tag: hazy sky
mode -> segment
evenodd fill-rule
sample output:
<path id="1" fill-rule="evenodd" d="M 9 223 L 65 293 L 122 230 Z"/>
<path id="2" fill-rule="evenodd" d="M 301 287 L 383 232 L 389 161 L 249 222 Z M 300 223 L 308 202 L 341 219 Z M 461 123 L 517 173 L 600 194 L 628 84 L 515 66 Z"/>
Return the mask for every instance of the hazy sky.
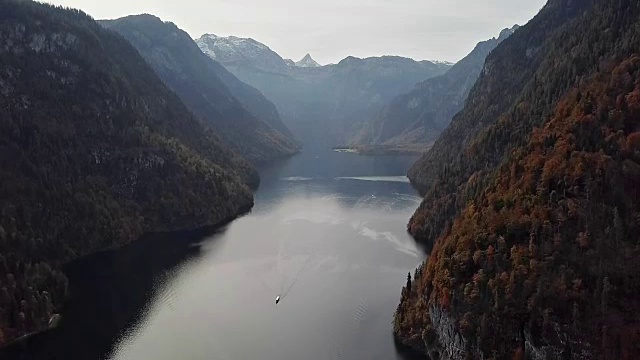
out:
<path id="1" fill-rule="evenodd" d="M 231 35 L 253 38 L 264 43 L 285 58 L 300 59 L 308 52 L 321 64 L 334 63 L 349 55 L 360 57 L 387 55 L 399 55 L 419 59 L 445 60 L 455 62 L 468 53 L 477 42 L 497 36 L 500 30 L 516 23 L 523 25 L 541 9 L 547 0 L 302 0 L 48 0 L 52 3 L 81 9 L 97 19 L 115 18 L 133 14 L 149 13 L 174 23 L 195 38 L 207 33 L 225 36 Z"/>

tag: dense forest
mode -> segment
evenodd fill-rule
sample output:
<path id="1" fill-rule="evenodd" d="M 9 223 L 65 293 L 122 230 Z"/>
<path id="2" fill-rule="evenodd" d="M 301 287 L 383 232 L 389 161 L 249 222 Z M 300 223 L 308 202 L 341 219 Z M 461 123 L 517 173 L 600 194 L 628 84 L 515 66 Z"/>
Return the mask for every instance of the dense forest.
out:
<path id="1" fill-rule="evenodd" d="M 300 150 L 300 146 L 292 137 L 280 120 L 276 108 L 258 91 L 243 83 L 221 65 L 204 54 L 188 34 L 172 23 L 166 22 L 152 15 L 137 15 L 109 21 L 100 21 L 101 24 L 121 34 L 130 41 L 164 81 L 196 115 L 215 128 L 222 138 L 229 146 L 254 164 L 259 165 L 272 160 L 293 155 Z M 268 124 L 273 123 L 276 128 Z"/>
<path id="2" fill-rule="evenodd" d="M 187 110 L 175 94 L 171 92 L 134 48 L 121 36 L 102 27 L 84 13 L 28 1 L 0 1 L 0 227 L 0 345 L 25 333 L 46 328 L 51 314 L 59 309 L 67 296 L 67 279 L 60 270 L 61 264 L 85 254 L 132 241 L 148 230 L 188 229 L 220 223 L 249 209 L 253 202 L 249 187 L 258 185 L 258 173 L 241 157 L 224 146 L 218 136 Z"/>
<path id="3" fill-rule="evenodd" d="M 510 36 L 520 26 L 516 25 L 512 28 L 503 30 L 498 37 L 478 43 L 471 53 L 451 67 L 445 74 L 429 79 L 418 84 L 411 92 L 397 96 L 371 119 L 363 124 L 362 128 L 356 136 L 351 139 L 351 145 L 362 146 L 366 148 L 377 147 L 397 147 L 406 149 L 419 148 L 421 153 L 432 144 L 449 124 L 454 115 L 461 110 L 468 95 L 481 72 L 487 55 L 500 43 Z"/>
<path id="4" fill-rule="evenodd" d="M 640 357 L 639 278 L 637 266 L 640 261 L 640 42 L 640 2 L 633 0 L 597 0 L 589 1 L 551 0 L 531 22 L 502 43 L 489 57 L 464 109 L 434 146 L 412 169 L 411 178 L 427 196 L 409 223 L 409 230 L 419 239 L 435 246 L 432 253 L 404 289 L 394 322 L 394 332 L 402 342 L 438 358 L 541 359 L 635 359 Z"/>

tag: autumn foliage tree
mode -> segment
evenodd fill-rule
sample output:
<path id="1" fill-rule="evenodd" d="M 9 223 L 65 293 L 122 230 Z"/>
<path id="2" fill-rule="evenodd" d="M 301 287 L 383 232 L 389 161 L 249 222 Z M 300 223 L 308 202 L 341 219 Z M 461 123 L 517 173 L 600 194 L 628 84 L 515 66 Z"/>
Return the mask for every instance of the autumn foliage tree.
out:
<path id="1" fill-rule="evenodd" d="M 450 196 L 433 198 L 436 207 L 417 214 L 414 220 L 433 221 L 442 215 L 429 216 L 443 204 L 448 215 L 454 214 L 451 226 L 440 225 L 441 231 L 414 222 L 410 225 L 439 236 L 419 278 L 414 278 L 412 294 L 399 308 L 403 321 L 396 324 L 395 333 L 405 339 L 412 339 L 420 333 L 420 339 L 405 342 L 426 351 L 448 351 L 439 345 L 438 324 L 433 324 L 433 311 L 444 311 L 456 325 L 456 332 L 464 335 L 468 353 L 495 359 L 523 358 L 524 343 L 571 358 L 639 359 L 640 295 L 640 147 L 638 139 L 640 128 L 640 62 L 638 38 L 624 31 L 631 24 L 639 24 L 640 4 L 632 1 L 610 2 L 597 0 L 599 12 L 590 13 L 584 28 L 615 25 L 621 35 L 614 44 L 599 44 L 609 37 L 593 30 L 585 41 L 602 48 L 609 57 L 598 60 L 595 70 L 585 70 L 574 85 L 565 91 L 555 90 L 555 104 L 538 125 L 514 122 L 532 109 L 527 96 L 535 100 L 534 93 L 527 93 L 509 117 L 501 118 L 495 126 L 480 135 L 475 151 L 486 154 L 481 147 L 487 136 L 509 136 L 508 127 L 531 126 L 530 132 L 520 140 L 510 142 L 510 149 L 495 168 L 484 169 L 486 177 L 481 186 L 461 187 L 475 192 L 462 204 L 459 192 L 454 207 L 449 207 Z M 433 195 L 442 184 L 437 182 L 431 190 Z M 548 77 L 548 83 L 561 80 Z M 474 174 L 468 181 L 477 181 Z"/>

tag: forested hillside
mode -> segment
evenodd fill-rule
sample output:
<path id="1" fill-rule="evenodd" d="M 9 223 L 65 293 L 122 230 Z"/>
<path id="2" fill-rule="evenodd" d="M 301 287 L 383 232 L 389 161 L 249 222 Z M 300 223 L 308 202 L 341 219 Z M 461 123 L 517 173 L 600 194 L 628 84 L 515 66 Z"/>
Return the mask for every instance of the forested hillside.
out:
<path id="1" fill-rule="evenodd" d="M 299 151 L 300 147 L 280 120 L 277 110 L 260 92 L 241 82 L 221 65 L 203 54 L 189 35 L 172 23 L 164 22 L 153 15 L 137 15 L 110 21 L 100 21 L 103 25 L 118 32 L 130 41 L 164 81 L 182 100 L 193 112 L 217 130 L 223 140 L 239 153 L 257 165 L 268 161 L 289 156 Z"/>
<path id="2" fill-rule="evenodd" d="M 63 9 L 28 1 L 0 1 L 0 184 L 0 345 L 24 333 L 46 327 L 51 313 L 59 309 L 67 296 L 67 280 L 60 270 L 60 265 L 85 254 L 132 241 L 148 230 L 186 229 L 216 224 L 234 217 L 252 206 L 252 196 L 245 182 L 255 187 L 258 182 L 257 173 L 239 156 L 224 147 L 218 137 L 193 116 L 124 38 L 104 28 L 80 11 Z"/>
<path id="3" fill-rule="evenodd" d="M 515 25 L 512 29 L 504 29 L 498 37 L 478 43 L 471 53 L 457 63 L 444 74 L 427 80 L 416 85 L 415 89 L 408 93 L 396 97 L 370 120 L 364 123 L 361 130 L 351 141 L 351 145 L 364 146 L 398 146 L 408 149 L 413 148 L 422 152 L 429 148 L 448 125 L 455 114 L 461 110 L 467 97 L 483 68 L 486 57 L 496 46 L 511 35 L 519 26 Z"/>
<path id="4" fill-rule="evenodd" d="M 411 171 L 412 179 L 427 195 L 408 226 L 417 239 L 434 244 L 434 251 L 404 289 L 393 327 L 397 337 L 406 344 L 443 359 L 485 358 L 502 359 L 636 359 L 640 356 L 639 277 L 636 265 L 640 263 L 640 61 L 640 5 L 637 1 L 599 0 L 587 1 L 551 0 L 532 21 L 499 46 L 488 58 L 484 70 L 465 107 L 432 149 Z"/>

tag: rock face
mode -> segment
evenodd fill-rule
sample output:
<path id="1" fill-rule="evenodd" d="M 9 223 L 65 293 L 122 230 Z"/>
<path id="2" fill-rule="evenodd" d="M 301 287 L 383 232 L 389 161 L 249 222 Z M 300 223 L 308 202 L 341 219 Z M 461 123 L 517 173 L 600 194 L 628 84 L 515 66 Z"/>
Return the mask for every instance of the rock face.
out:
<path id="1" fill-rule="evenodd" d="M 444 74 L 420 83 L 410 92 L 396 97 L 369 121 L 363 124 L 361 130 L 351 141 L 351 145 L 413 146 L 421 145 L 424 151 L 435 141 L 440 134 L 449 124 L 453 116 L 461 110 L 468 95 L 483 68 L 486 57 L 496 46 L 511 35 L 518 27 L 517 25 L 510 29 L 504 29 L 498 37 L 479 43 L 470 54 L 453 66 Z"/>
<path id="2" fill-rule="evenodd" d="M 307 53 L 300 61 L 296 62 L 295 61 L 295 66 L 300 67 L 318 67 L 322 66 L 318 63 Z"/>
<path id="3" fill-rule="evenodd" d="M 196 40 L 196 42 L 200 48 L 206 55 L 224 65 L 245 66 L 251 66 L 266 71 L 283 72 L 287 71 L 287 65 L 282 57 L 265 45 L 251 38 L 241 38 L 233 36 L 225 37 L 220 37 L 213 34 L 205 34 Z"/>
<path id="4" fill-rule="evenodd" d="M 466 350 L 468 347 L 468 341 L 456 330 L 456 320 L 450 316 L 443 309 L 436 306 L 431 306 L 429 312 L 430 319 L 437 337 L 440 339 L 439 344 L 443 345 L 439 352 L 439 354 L 444 358 L 455 360 L 464 360 L 466 356 Z"/>
<path id="5" fill-rule="evenodd" d="M 326 146 L 346 144 L 363 122 L 369 119 L 386 103 L 399 94 L 410 91 L 417 82 L 442 74 L 449 69 L 451 65 L 390 56 L 364 59 L 348 57 L 334 65 L 303 67 L 293 66 L 265 46 L 250 39 L 232 42 L 213 41 L 207 34 L 196 41 L 204 53 L 216 58 L 230 71 L 243 81 L 257 88 L 269 99 L 275 103 L 283 120 L 296 136 L 306 144 L 320 144 Z M 313 65 L 314 61 L 302 61 L 307 65 Z"/>
<path id="6" fill-rule="evenodd" d="M 225 142 L 256 165 L 295 154 L 300 148 L 280 119 L 275 106 L 258 91 L 239 80 L 221 65 L 203 54 L 191 38 L 184 32 L 171 23 L 165 23 L 155 16 L 147 15 L 138 15 L 110 21 L 100 21 L 101 24 L 120 33 L 131 42 L 164 81 L 177 94 L 193 113 L 215 128 Z"/>
<path id="7" fill-rule="evenodd" d="M 550 0 L 536 17 L 495 48 L 488 56 L 483 69 L 464 106 L 432 148 L 411 170 L 410 177 L 426 196 L 407 226 L 416 239 L 434 247 L 428 259 L 417 269 L 410 289 L 404 289 L 394 320 L 394 333 L 401 342 L 439 359 L 460 359 L 460 347 L 469 359 L 639 359 L 640 279 L 636 264 L 640 263 L 640 170 L 640 38 L 636 35 L 640 22 L 640 5 L 634 1 L 594 0 L 590 1 Z"/>
<path id="8" fill-rule="evenodd" d="M 223 145 L 218 136 L 201 123 L 163 82 L 133 47 L 119 35 L 104 28 L 80 11 L 66 10 L 35 2 L 9 0 L 0 3 L 0 194 L 0 345 L 28 332 L 47 328 L 50 316 L 62 306 L 67 294 L 67 279 L 59 269 L 62 264 L 83 255 L 134 241 L 145 232 L 195 228 L 220 223 L 250 209 L 254 201 L 248 185 L 258 186 L 258 173 L 241 157 Z"/>

